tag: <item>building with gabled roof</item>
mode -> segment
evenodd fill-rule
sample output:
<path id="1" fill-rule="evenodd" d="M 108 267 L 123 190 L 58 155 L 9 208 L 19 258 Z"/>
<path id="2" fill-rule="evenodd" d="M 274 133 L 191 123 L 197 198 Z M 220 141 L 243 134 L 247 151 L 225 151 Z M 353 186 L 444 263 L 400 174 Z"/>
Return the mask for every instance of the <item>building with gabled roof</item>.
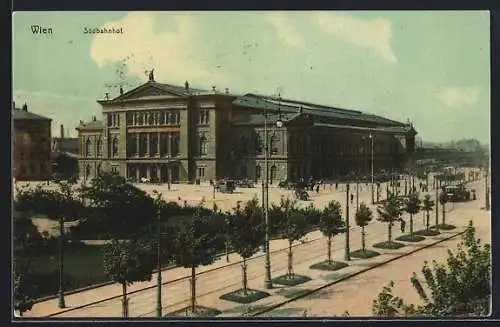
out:
<path id="1" fill-rule="evenodd" d="M 313 177 L 320 178 L 332 178 L 352 172 L 369 173 L 372 149 L 375 170 L 401 170 L 406 168 L 413 152 L 416 132 L 411 124 L 399 122 L 364 112 L 250 93 L 243 95 L 231 94 L 228 89 L 220 93 L 214 86 L 211 91 L 193 88 L 186 82 L 184 87 L 156 82 L 151 73 L 149 81 L 127 92 L 120 88 L 120 94 L 113 98 L 107 97 L 97 101 L 102 107 L 103 119 L 94 118 L 89 122 L 80 122 L 78 128 L 80 148 L 79 163 L 81 176 L 88 179 L 100 170 L 114 170 L 133 180 L 188 182 L 215 180 L 223 178 L 246 178 L 259 180 L 263 177 L 264 157 L 264 122 L 268 124 L 269 173 L 272 181 Z M 281 128 L 276 127 L 277 120 L 284 122 Z"/>

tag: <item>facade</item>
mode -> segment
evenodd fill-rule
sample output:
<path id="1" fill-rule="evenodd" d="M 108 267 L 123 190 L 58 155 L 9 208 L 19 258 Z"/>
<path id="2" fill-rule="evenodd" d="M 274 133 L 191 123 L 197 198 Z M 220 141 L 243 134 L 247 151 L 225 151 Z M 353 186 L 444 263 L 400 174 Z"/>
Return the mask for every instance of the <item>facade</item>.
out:
<path id="1" fill-rule="evenodd" d="M 16 107 L 13 103 L 12 118 L 13 124 L 12 128 L 13 156 L 13 175 L 16 180 L 46 180 L 50 178 L 51 174 L 51 119 L 29 112 L 26 103 L 20 109 Z"/>
<path id="2" fill-rule="evenodd" d="M 103 120 L 98 120 L 96 116 L 88 123 L 80 122 L 78 128 L 80 149 L 79 162 L 80 177 L 90 178 L 102 170 L 113 170 L 133 180 L 149 179 L 155 182 L 202 182 L 227 178 L 245 178 L 260 180 L 264 175 L 264 130 L 268 131 L 269 175 L 272 182 L 290 179 L 313 177 L 318 178 L 331 178 L 354 171 L 364 174 L 371 169 L 371 146 L 373 142 L 373 161 L 375 170 L 404 169 L 413 150 L 416 132 L 412 126 L 370 114 L 308 103 L 249 94 L 241 96 L 215 90 L 207 91 L 190 88 L 188 81 L 183 87 L 155 82 L 152 73 L 148 82 L 126 93 L 121 90 L 119 97 L 97 101 L 102 106 Z M 278 120 L 284 123 L 280 129 L 276 124 Z"/>

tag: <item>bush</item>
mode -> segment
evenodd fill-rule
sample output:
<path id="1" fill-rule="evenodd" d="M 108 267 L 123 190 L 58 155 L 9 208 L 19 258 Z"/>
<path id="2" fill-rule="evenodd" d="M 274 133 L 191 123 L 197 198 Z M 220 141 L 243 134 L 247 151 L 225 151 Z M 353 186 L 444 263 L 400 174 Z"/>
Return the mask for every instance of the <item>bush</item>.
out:
<path id="1" fill-rule="evenodd" d="M 307 282 L 311 280 L 311 278 L 307 276 L 304 276 L 295 274 L 290 277 L 289 275 L 284 275 L 277 277 L 273 279 L 273 283 L 280 284 L 280 285 L 293 286 Z"/>
<path id="2" fill-rule="evenodd" d="M 445 230 L 452 230 L 456 228 L 456 226 L 448 224 L 441 224 L 437 225 L 438 229 Z M 433 228 L 436 228 L 436 226 L 433 226 Z"/>
<path id="3" fill-rule="evenodd" d="M 377 248 L 386 249 L 398 249 L 403 247 L 406 246 L 402 243 L 391 241 L 392 242 L 386 241 L 384 242 L 378 243 L 373 245 L 373 247 Z"/>
<path id="4" fill-rule="evenodd" d="M 414 232 L 414 235 L 429 236 L 436 236 L 440 234 L 440 232 L 438 230 L 432 229 L 427 230 L 423 229 L 425 230 L 421 230 Z"/>
<path id="5" fill-rule="evenodd" d="M 364 251 L 361 249 L 360 249 L 350 253 L 351 257 L 361 259 L 366 259 L 378 256 L 381 253 L 374 251 L 370 250 L 366 250 Z"/>
<path id="6" fill-rule="evenodd" d="M 243 289 L 239 289 L 239 290 L 229 293 L 223 295 L 219 297 L 220 299 L 239 303 L 251 303 L 257 301 L 261 299 L 269 296 L 270 294 L 261 291 L 249 289 L 247 291 L 248 294 L 246 295 L 243 294 Z"/>
<path id="7" fill-rule="evenodd" d="M 323 261 L 312 265 L 311 264 L 310 269 L 333 271 L 339 270 L 348 266 L 346 263 L 337 261 L 332 261 L 331 263 L 327 261 Z"/>
<path id="8" fill-rule="evenodd" d="M 395 239 L 399 241 L 412 242 L 419 242 L 425 240 L 425 237 L 418 235 L 411 235 L 407 234 L 409 235 L 404 235 L 397 238 Z"/>

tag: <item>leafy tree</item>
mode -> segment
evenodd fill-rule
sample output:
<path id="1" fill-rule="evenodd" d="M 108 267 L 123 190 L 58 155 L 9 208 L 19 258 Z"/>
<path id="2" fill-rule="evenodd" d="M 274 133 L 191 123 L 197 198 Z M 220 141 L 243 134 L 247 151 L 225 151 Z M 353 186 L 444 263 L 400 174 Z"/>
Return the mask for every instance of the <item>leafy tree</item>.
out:
<path id="1" fill-rule="evenodd" d="M 413 215 L 418 213 L 420 210 L 420 200 L 417 193 L 416 192 L 412 192 L 409 196 L 405 202 L 404 206 L 404 210 L 410 215 L 410 236 L 413 236 Z"/>
<path id="2" fill-rule="evenodd" d="M 319 227 L 320 231 L 327 237 L 327 257 L 330 264 L 332 263 L 331 256 L 331 248 L 332 238 L 337 235 L 344 232 L 346 227 L 344 222 L 342 218 L 342 212 L 340 203 L 336 201 L 330 201 L 323 211 L 322 215 L 320 216 Z"/>
<path id="3" fill-rule="evenodd" d="M 91 227 L 108 234 L 113 238 L 123 238 L 138 237 L 141 227 L 149 225 L 156 215 L 156 210 L 153 199 L 145 192 L 126 182 L 126 179 L 116 173 L 109 173 L 105 172 L 92 179 L 90 183 L 81 187 L 81 194 L 88 202 L 90 209 L 86 221 L 83 222 Z"/>
<path id="4" fill-rule="evenodd" d="M 414 288 L 424 304 L 418 306 L 405 304 L 402 299 L 392 295 L 393 282 L 386 286 L 373 303 L 373 311 L 375 315 L 393 317 L 402 315 L 406 316 L 410 315 L 440 317 L 460 316 L 464 317 L 477 316 L 485 316 L 489 313 L 491 298 L 491 246 L 487 244 L 481 245 L 480 239 L 476 239 L 475 230 L 470 220 L 468 228 L 457 248 L 456 253 L 449 250 L 446 264 L 439 263 L 433 261 L 432 267 L 426 261 L 422 269 L 422 274 L 425 281 L 421 282 L 418 276 L 414 273 L 410 280 Z M 423 284 L 427 286 L 428 292 L 424 289 Z"/>
<path id="5" fill-rule="evenodd" d="M 433 208 L 434 206 L 434 202 L 431 198 L 429 194 L 426 194 L 422 203 L 423 204 L 422 209 L 426 211 L 426 230 L 429 230 L 430 226 L 430 212 Z"/>
<path id="6" fill-rule="evenodd" d="M 33 298 L 34 292 L 34 288 L 26 282 L 26 278 L 28 271 L 28 266 L 29 264 L 26 258 L 18 257 L 14 257 L 14 269 L 13 280 L 14 288 L 13 292 L 14 298 L 14 310 L 18 311 L 20 316 L 22 316 L 24 312 L 31 310 L 34 303 Z"/>
<path id="7" fill-rule="evenodd" d="M 175 241 L 175 259 L 177 263 L 185 268 L 191 268 L 191 309 L 194 313 L 196 309 L 196 268 L 200 265 L 207 265 L 213 263 L 215 259 L 216 251 L 214 244 L 218 236 L 214 234 L 211 228 L 211 217 L 201 217 L 197 214 L 190 219 L 185 219 L 181 222 L 181 226 L 176 228 L 176 234 L 172 236 Z"/>
<path id="8" fill-rule="evenodd" d="M 154 250 L 151 242 L 140 240 L 112 240 L 112 242 L 107 244 L 103 247 L 103 266 L 105 274 L 113 281 L 122 285 L 122 314 L 124 318 L 128 317 L 128 310 L 127 287 L 135 282 L 146 281 L 150 281 L 155 264 Z"/>
<path id="9" fill-rule="evenodd" d="M 301 211 L 296 208 L 296 201 L 288 198 L 281 198 L 280 206 L 284 215 L 285 219 L 281 223 L 278 228 L 281 238 L 288 240 L 289 247 L 288 248 L 288 269 L 287 276 L 292 279 L 294 275 L 293 270 L 293 255 L 292 248 L 293 242 L 299 240 L 307 234 L 307 223 L 306 219 Z"/>
<path id="10" fill-rule="evenodd" d="M 306 218 L 309 226 L 318 226 L 318 225 L 323 214 L 323 211 L 317 208 L 311 203 L 308 206 L 301 210 Z"/>
<path id="11" fill-rule="evenodd" d="M 445 210 L 445 206 L 449 199 L 447 193 L 443 191 L 443 192 L 440 193 L 439 197 L 439 201 L 441 205 L 442 209 L 442 225 L 445 225 L 445 216 L 446 212 Z"/>
<path id="12" fill-rule="evenodd" d="M 388 242 L 392 242 L 392 227 L 395 221 L 399 219 L 403 211 L 401 198 L 395 194 L 391 193 L 386 201 L 377 207 L 378 216 L 377 220 L 383 222 L 388 223 Z"/>
<path id="13" fill-rule="evenodd" d="M 366 251 L 365 233 L 364 229 L 373 218 L 373 214 L 371 210 L 365 203 L 361 203 L 359 209 L 356 213 L 355 217 L 356 225 L 360 227 L 361 227 L 361 240 L 362 252 Z"/>
<path id="14" fill-rule="evenodd" d="M 242 208 L 238 205 L 234 210 L 234 215 L 231 216 L 228 225 L 229 232 L 228 235 L 230 246 L 243 258 L 242 271 L 243 291 L 244 295 L 247 295 L 248 288 L 247 275 L 247 259 L 249 258 L 258 252 L 260 246 L 264 243 L 265 237 L 265 232 L 262 217 L 262 210 L 256 198 L 254 198 L 246 203 L 245 207 Z"/>

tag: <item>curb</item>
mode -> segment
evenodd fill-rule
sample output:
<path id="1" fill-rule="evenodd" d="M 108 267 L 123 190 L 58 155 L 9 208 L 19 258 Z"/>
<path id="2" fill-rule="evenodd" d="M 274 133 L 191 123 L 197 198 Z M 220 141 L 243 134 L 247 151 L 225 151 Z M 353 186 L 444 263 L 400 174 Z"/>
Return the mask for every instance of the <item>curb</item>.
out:
<path id="1" fill-rule="evenodd" d="M 388 260 L 374 265 L 370 267 L 351 274 L 340 278 L 334 281 L 321 286 L 317 288 L 305 293 L 289 299 L 283 302 L 273 305 L 270 307 L 260 311 L 251 314 L 251 316 L 257 316 L 262 314 L 268 312 L 272 311 L 282 306 L 290 303 L 295 301 L 338 283 L 347 280 L 360 274 L 374 269 L 391 262 L 405 257 L 422 250 L 436 245 L 454 238 L 463 234 L 468 230 L 466 228 L 465 230 L 445 238 L 433 243 L 426 245 L 397 257 L 392 258 Z"/>
<path id="2" fill-rule="evenodd" d="M 74 307 L 47 315 L 41 317 L 54 317 L 58 315 L 80 309 L 89 306 L 120 298 L 124 295 L 120 294 L 82 305 Z M 231 266 L 242 263 L 242 259 L 234 262 L 218 267 L 195 274 L 197 276 Z M 66 293 L 64 295 L 69 295 L 77 293 L 81 291 L 90 290 L 96 288 L 113 284 L 116 282 L 107 282 L 102 285 L 98 286 L 94 285 L 90 286 L 79 291 L 77 290 Z M 127 293 L 127 296 L 133 294 L 143 291 L 152 289 L 157 287 L 157 285 L 153 285 L 148 287 L 147 287 Z M 185 276 L 173 280 L 162 283 L 162 286 L 170 284 L 182 280 L 191 278 L 191 276 Z M 275 253 L 287 250 L 287 248 L 271 251 L 270 254 Z M 250 259 L 251 260 L 259 258 L 264 256 L 266 254 L 263 253 Z M 319 240 L 322 238 L 318 238 L 309 241 L 306 243 L 311 243 Z M 302 243 L 299 243 L 292 246 L 292 248 L 302 245 Z M 177 266 L 169 268 L 162 269 L 162 271 L 179 267 Z M 57 298 L 57 296 L 53 296 L 48 299 L 53 299 Z M 43 302 L 39 301 L 35 303 Z"/>

